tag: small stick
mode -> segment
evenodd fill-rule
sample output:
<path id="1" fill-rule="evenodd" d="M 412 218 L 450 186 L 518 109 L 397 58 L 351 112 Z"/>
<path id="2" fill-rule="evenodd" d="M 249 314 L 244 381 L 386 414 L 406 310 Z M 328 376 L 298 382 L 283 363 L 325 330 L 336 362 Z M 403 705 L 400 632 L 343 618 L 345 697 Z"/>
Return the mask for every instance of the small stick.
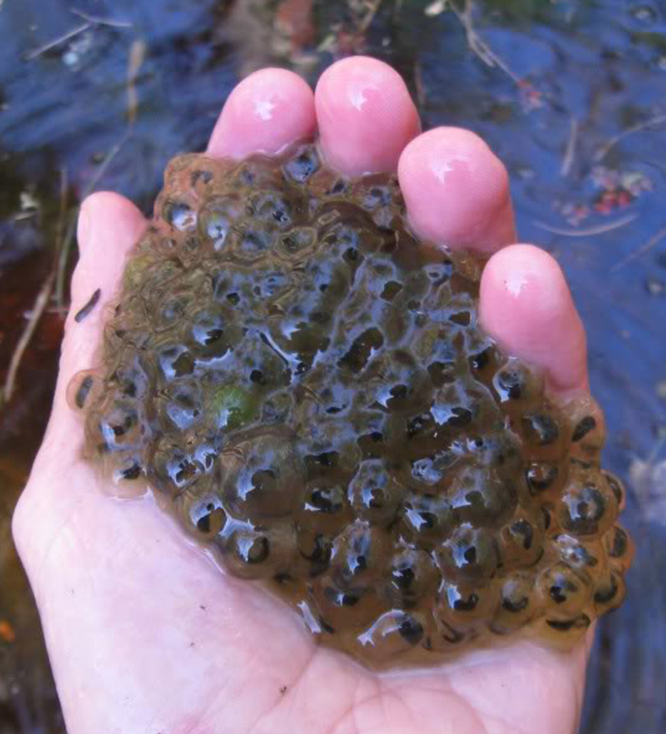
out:
<path id="1" fill-rule="evenodd" d="M 473 11 L 473 0 L 465 0 L 463 9 L 459 10 L 451 0 L 446 0 L 445 5 L 458 19 L 462 25 L 465 31 L 468 44 L 470 48 L 484 63 L 490 67 L 497 67 L 503 71 L 515 84 L 520 86 L 522 82 L 520 78 L 497 53 L 493 51 L 489 44 L 481 38 L 475 28 L 472 15 Z"/>
<path id="2" fill-rule="evenodd" d="M 31 61 L 37 58 L 46 52 L 85 31 L 92 27 L 92 23 L 87 22 L 72 30 L 25 55 L 24 58 L 27 61 Z"/>
<path id="3" fill-rule="evenodd" d="M 359 24 L 358 29 L 362 34 L 366 33 L 372 23 L 373 20 L 381 5 L 383 0 L 373 0 L 375 1 L 367 6 L 367 12 L 362 22 Z"/>
<path id="4" fill-rule="evenodd" d="M 599 148 L 594 157 L 595 162 L 599 162 L 620 142 L 631 135 L 645 130 L 657 125 L 666 124 L 666 114 L 659 114 L 643 122 L 632 126 L 615 136 L 611 138 L 603 145 Z"/>
<path id="5" fill-rule="evenodd" d="M 78 9 L 70 8 L 71 12 L 76 15 L 92 24 L 110 26 L 110 27 L 127 28 L 133 27 L 133 23 L 126 21 L 121 21 L 88 14 Z"/>
<path id="6" fill-rule="evenodd" d="M 56 272 L 54 269 L 46 279 L 36 299 L 28 322 L 13 353 L 4 387 L 0 396 L 0 404 L 8 403 L 11 399 L 15 388 L 16 378 L 23 356 L 32 338 L 50 299 L 55 281 Z"/>
<path id="7" fill-rule="evenodd" d="M 68 179 L 67 170 L 64 166 L 60 172 L 60 201 L 59 214 L 56 229 L 56 240 L 57 244 L 56 251 L 56 256 L 58 268 L 58 274 L 56 278 L 56 303 L 58 308 L 62 310 L 62 300 L 58 290 L 61 280 L 64 279 L 64 273 L 61 277 L 60 271 L 60 267 L 64 267 L 65 263 L 61 262 L 60 254 L 65 244 L 67 237 L 70 236 L 69 230 L 71 227 L 71 221 L 67 228 L 64 227 L 67 219 L 68 195 Z"/>
<path id="8" fill-rule="evenodd" d="M 60 171 L 59 214 L 56 226 L 56 241 L 58 244 L 58 250 L 62 245 L 64 233 L 64 224 L 66 216 L 68 201 L 68 175 L 66 167 L 62 167 Z"/>
<path id="9" fill-rule="evenodd" d="M 663 227 L 649 238 L 647 242 L 631 253 L 611 268 L 610 272 L 615 272 L 637 258 L 641 256 L 653 248 L 666 238 L 666 227 Z"/>
<path id="10" fill-rule="evenodd" d="M 56 289 L 56 298 L 59 309 L 63 307 L 64 297 L 64 287 L 66 268 L 72 243 L 76 229 L 78 211 L 80 210 L 80 205 L 76 211 L 76 215 L 71 217 L 59 256 L 57 284 Z M 89 183 L 83 192 L 81 198 L 83 200 L 93 191 L 115 157 L 121 149 L 130 135 L 131 131 L 129 127 L 126 131 L 118 143 L 113 146 Z"/>
<path id="11" fill-rule="evenodd" d="M 61 247 L 59 248 L 57 274 L 55 295 L 55 299 L 58 310 L 64 310 L 64 286 L 68 260 L 72 242 L 76 228 L 77 216 L 71 212 L 69 219 L 67 228 L 63 238 Z"/>
<path id="12" fill-rule="evenodd" d="M 540 221 L 533 221 L 533 224 L 541 229 L 557 235 L 572 237 L 585 237 L 597 235 L 612 231 L 627 225 L 635 219 L 639 215 L 635 214 L 630 214 L 609 223 L 585 229 L 571 230 L 555 227 Z"/>
<path id="13" fill-rule="evenodd" d="M 570 133 L 560 171 L 561 177 L 567 177 L 570 173 L 575 157 L 575 151 L 577 142 L 579 125 L 578 126 L 578 121 L 575 117 L 571 117 L 570 122 Z"/>
<path id="14" fill-rule="evenodd" d="M 128 123 L 131 127 L 135 123 L 138 107 L 138 97 L 136 89 L 136 83 L 137 77 L 146 55 L 146 44 L 143 40 L 137 39 L 132 42 L 129 54 L 127 77 L 127 115 Z"/>

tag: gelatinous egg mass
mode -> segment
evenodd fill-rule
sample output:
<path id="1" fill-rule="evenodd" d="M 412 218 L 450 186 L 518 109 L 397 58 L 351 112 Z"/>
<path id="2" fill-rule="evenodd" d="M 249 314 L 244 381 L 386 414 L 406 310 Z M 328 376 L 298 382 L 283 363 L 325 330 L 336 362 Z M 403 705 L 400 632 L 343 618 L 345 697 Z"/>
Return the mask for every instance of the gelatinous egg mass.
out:
<path id="1" fill-rule="evenodd" d="M 590 397 L 559 404 L 546 396 L 542 377 L 500 351 L 478 325 L 479 256 L 452 253 L 417 241 L 406 224 L 404 203 L 395 177 L 385 175 L 346 180 L 323 166 L 313 145 L 303 145 L 279 158 L 255 157 L 241 163 L 185 154 L 170 162 L 152 222 L 128 259 L 120 292 L 107 325 L 99 367 L 79 377 L 69 393 L 86 414 L 86 450 L 121 486 L 148 485 L 194 539 L 214 551 L 228 574 L 261 582 L 293 608 L 320 643 L 344 651 L 371 668 L 436 664 L 463 651 L 520 634 L 563 647 L 574 645 L 596 617 L 620 604 L 632 547 L 626 533 L 615 523 L 623 493 L 621 483 L 598 465 L 604 434 L 602 413 Z"/>

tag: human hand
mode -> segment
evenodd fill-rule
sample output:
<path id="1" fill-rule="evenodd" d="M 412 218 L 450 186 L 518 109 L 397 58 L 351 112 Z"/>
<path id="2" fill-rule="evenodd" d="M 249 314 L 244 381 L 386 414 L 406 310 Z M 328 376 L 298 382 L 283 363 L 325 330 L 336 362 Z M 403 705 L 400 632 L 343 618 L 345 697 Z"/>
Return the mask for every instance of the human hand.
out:
<path id="1" fill-rule="evenodd" d="M 113 500 L 94 468 L 81 459 L 83 434 L 80 418 L 67 406 L 66 389 L 74 373 L 94 366 L 104 320 L 103 305 L 114 298 L 127 254 L 144 230 L 146 220 L 130 202 L 113 193 L 97 193 L 83 202 L 78 233 L 81 255 L 72 284 L 73 308 L 68 319 L 55 400 L 49 428 L 14 519 L 15 539 L 34 590 L 70 734 L 227 734 L 302 733 L 312 734 L 533 732 L 564 734 L 576 729 L 583 693 L 586 646 L 562 653 L 522 641 L 497 649 L 471 653 L 434 669 L 378 675 L 363 669 L 341 655 L 318 646 L 283 603 L 216 569 L 151 501 Z M 327 163 L 346 174 L 398 170 L 412 226 L 425 239 L 455 247 L 472 247 L 495 253 L 484 270 L 479 313 L 485 329 L 510 353 L 545 370 L 552 393 L 571 395 L 587 391 L 585 335 L 561 271 L 549 255 L 529 245 L 516 245 L 506 169 L 477 136 L 459 129 L 440 128 L 421 135 L 417 114 L 401 79 L 388 65 L 358 56 L 338 63 L 325 72 L 314 95 L 302 80 L 288 71 L 268 69 L 250 76 L 232 92 L 211 137 L 208 154 L 241 158 L 256 152 L 275 153 L 291 143 L 317 134 Z M 79 324 L 72 317 L 98 287 L 102 293 L 99 305 Z"/>

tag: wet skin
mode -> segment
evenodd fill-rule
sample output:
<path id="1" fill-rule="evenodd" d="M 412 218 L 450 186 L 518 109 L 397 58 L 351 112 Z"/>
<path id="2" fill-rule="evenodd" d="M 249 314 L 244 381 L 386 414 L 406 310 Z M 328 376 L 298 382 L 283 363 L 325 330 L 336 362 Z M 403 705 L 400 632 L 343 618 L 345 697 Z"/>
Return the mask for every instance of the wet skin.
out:
<path id="1" fill-rule="evenodd" d="M 49 429 L 14 519 L 15 539 L 33 585 L 70 734 L 97 732 L 201 734 L 260 732 L 356 733 L 367 732 L 541 732 L 552 734 L 575 731 L 582 699 L 587 645 L 562 654 L 523 641 L 501 649 L 470 654 L 444 666 L 419 673 L 372 674 L 330 650 L 316 647 L 297 619 L 275 599 L 249 589 L 245 582 L 222 576 L 207 558 L 187 543 L 173 523 L 151 503 L 110 500 L 93 469 L 79 458 L 83 439 L 81 422 L 67 404 L 65 390 L 74 373 L 93 364 L 105 317 L 103 305 L 112 299 L 123 269 L 124 257 L 146 226 L 134 205 L 114 193 L 97 193 L 84 202 L 79 223 L 80 260 L 72 284 L 73 305 L 68 322 L 55 401 Z M 476 246 L 494 254 L 482 275 L 480 312 L 483 326 L 509 352 L 546 370 L 553 394 L 576 395 L 588 390 L 584 332 L 559 266 L 537 247 L 516 244 L 506 170 L 481 140 L 465 130 L 441 128 L 421 134 L 417 113 L 398 74 L 379 61 L 358 57 L 339 62 L 324 73 L 314 95 L 301 79 L 284 70 L 263 70 L 244 80 L 229 97 L 209 142 L 208 155 L 241 159 L 255 152 L 274 153 L 317 132 L 328 163 L 346 175 L 397 169 L 413 229 L 425 238 L 454 247 Z M 97 307 L 79 324 L 73 318 L 99 287 L 102 293 Z"/>

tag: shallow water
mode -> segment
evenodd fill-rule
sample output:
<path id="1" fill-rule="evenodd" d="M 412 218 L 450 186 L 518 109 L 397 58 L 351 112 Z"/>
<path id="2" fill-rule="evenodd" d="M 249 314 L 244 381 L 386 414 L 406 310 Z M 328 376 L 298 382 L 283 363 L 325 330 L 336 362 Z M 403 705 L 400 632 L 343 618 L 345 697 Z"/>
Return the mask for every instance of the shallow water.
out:
<path id="1" fill-rule="evenodd" d="M 202 149 L 222 101 L 237 79 L 253 69 L 275 62 L 303 73 L 311 83 L 334 58 L 354 51 L 369 52 L 394 63 L 410 85 L 427 127 L 443 124 L 465 126 L 482 134 L 508 165 L 521 240 L 538 242 L 555 254 L 566 271 L 589 335 L 592 388 L 607 413 L 609 432 L 605 463 L 626 481 L 629 492 L 624 521 L 637 539 L 637 554 L 624 607 L 602 621 L 592 658 L 582 731 L 586 734 L 663 731 L 666 717 L 662 682 L 666 673 L 666 439 L 666 340 L 661 338 L 666 311 L 666 216 L 662 205 L 666 183 L 666 6 L 662 3 L 633 3 L 609 0 L 545 3 L 535 0 L 479 1 L 466 35 L 461 17 L 442 9 L 444 3 L 415 0 L 377 2 L 374 16 L 353 1 L 263 0 L 152 3 L 148 0 L 87 1 L 74 6 L 97 17 L 132 24 L 118 27 L 96 22 L 46 51 L 44 45 L 87 23 L 60 0 L 0 0 L 0 383 L 4 382 L 11 355 L 82 197 L 91 187 L 116 189 L 133 198 L 148 212 L 165 162 L 178 151 Z M 53 299 L 40 322 L 23 360 L 13 401 L 0 408 L 0 734 L 63 731 L 33 604 L 9 539 L 9 518 L 44 429 L 54 380 L 63 311 Z M 132 78 L 138 104 L 128 101 L 128 75 Z M 467 43 L 476 31 L 478 43 L 474 54 Z M 128 136 L 128 114 L 136 120 Z"/>

